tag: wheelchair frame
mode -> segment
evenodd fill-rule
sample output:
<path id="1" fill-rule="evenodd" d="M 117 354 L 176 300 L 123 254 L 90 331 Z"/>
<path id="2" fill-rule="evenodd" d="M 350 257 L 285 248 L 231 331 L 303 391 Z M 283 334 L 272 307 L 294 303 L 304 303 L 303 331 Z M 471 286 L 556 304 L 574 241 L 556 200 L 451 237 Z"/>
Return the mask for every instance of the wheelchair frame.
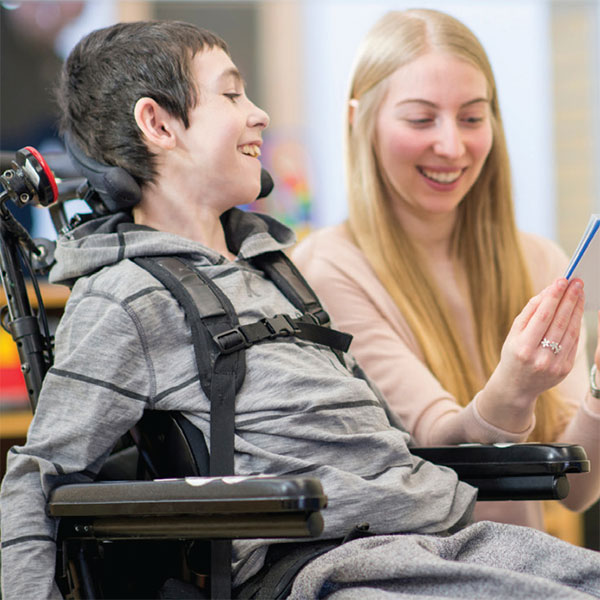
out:
<path id="1" fill-rule="evenodd" d="M 213 540 L 210 584 L 211 598 L 231 597 L 230 543 L 223 540 L 250 538 L 317 538 L 324 527 L 320 512 L 328 503 L 319 481 L 313 478 L 259 477 L 197 477 L 206 474 L 203 466 L 208 452 L 205 448 L 200 452 L 202 441 L 190 442 L 188 434 L 174 416 L 150 429 L 150 434 L 136 436 L 141 456 L 147 455 L 151 446 L 159 453 L 170 443 L 171 452 L 182 457 L 183 465 L 150 469 L 154 477 L 177 477 L 163 480 L 108 482 L 66 485 L 55 489 L 49 501 L 49 514 L 60 518 L 58 575 L 76 597 L 87 598 L 104 597 L 93 581 L 93 561 L 85 557 L 89 550 L 96 556 L 101 545 L 132 540 L 142 541 L 157 540 L 167 541 Z M 0 262 L 2 281 L 8 304 L 8 321 L 6 326 L 17 345 L 32 410 L 35 410 L 44 375 L 52 362 L 52 339 L 45 323 L 43 300 L 36 282 L 36 275 L 47 271 L 52 261 L 52 242 L 33 239 L 15 220 L 5 206 L 7 200 L 34 201 L 50 206 L 52 220 L 59 235 L 69 230 L 75 223 L 67 220 L 64 203 L 73 198 L 89 196 L 90 184 L 71 169 L 54 174 L 39 154 L 23 159 L 18 154 L 9 177 L 6 171 L 0 178 L 4 190 L 0 195 Z M 479 500 L 563 499 L 570 491 L 566 473 L 589 472 L 589 462 L 582 447 L 561 444 L 468 445 L 436 448 L 411 448 L 411 452 L 425 459 L 454 469 L 461 479 L 477 487 Z M 23 264 L 31 265 L 31 256 L 38 257 L 28 269 L 38 297 L 39 312 L 35 315 L 28 298 Z M 40 159 L 42 164 L 36 183 L 24 167 L 26 162 Z M 53 189 L 55 198 L 50 201 L 42 186 L 55 176 L 64 176 Z M 93 218 L 98 207 L 97 198 L 90 204 Z"/>

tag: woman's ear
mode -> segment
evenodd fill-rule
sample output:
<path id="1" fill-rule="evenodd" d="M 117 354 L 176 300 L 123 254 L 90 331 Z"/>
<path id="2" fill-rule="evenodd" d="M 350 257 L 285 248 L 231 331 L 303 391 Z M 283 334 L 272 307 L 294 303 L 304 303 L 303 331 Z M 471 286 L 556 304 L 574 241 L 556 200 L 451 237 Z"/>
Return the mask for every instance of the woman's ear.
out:
<path id="1" fill-rule="evenodd" d="M 171 115 L 153 99 L 148 97 L 141 97 L 136 103 L 134 109 L 134 115 L 137 125 L 143 133 L 148 142 L 166 150 L 171 149 L 176 145 L 176 137 L 172 125 L 174 117 Z"/>

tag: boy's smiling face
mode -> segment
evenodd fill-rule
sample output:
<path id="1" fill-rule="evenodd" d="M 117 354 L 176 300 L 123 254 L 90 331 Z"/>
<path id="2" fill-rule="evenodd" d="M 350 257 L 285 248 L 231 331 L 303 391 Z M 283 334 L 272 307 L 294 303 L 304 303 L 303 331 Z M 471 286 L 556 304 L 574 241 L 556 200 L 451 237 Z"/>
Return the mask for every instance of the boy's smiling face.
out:
<path id="1" fill-rule="evenodd" d="M 187 189 L 203 203 L 225 211 L 232 206 L 253 202 L 260 190 L 261 165 L 259 160 L 263 129 L 268 125 L 269 116 L 246 97 L 243 81 L 237 69 L 227 54 L 219 48 L 212 48 L 197 54 L 191 62 L 198 91 L 198 103 L 189 111 L 189 126 L 186 130 L 182 122 L 177 125 L 176 174 L 188 181 Z"/>

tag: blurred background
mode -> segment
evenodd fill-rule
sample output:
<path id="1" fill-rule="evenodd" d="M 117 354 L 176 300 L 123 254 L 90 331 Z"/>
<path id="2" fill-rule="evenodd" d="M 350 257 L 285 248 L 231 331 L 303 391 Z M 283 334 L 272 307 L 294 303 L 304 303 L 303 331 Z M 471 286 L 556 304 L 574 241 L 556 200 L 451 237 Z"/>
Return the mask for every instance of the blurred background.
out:
<path id="1" fill-rule="evenodd" d="M 263 163 L 276 180 L 273 194 L 249 208 L 272 214 L 287 223 L 302 237 L 308 230 L 343 220 L 346 214 L 342 156 L 342 121 L 351 64 L 360 39 L 383 12 L 417 6 L 443 10 L 459 18 L 477 34 L 490 58 L 496 76 L 513 172 L 518 227 L 556 240 L 569 255 L 573 252 L 592 212 L 600 213 L 600 62 L 600 0 L 449 0 L 427 1 L 296 0 L 232 1 L 103 0 L 31 1 L 0 2 L 0 151 L 9 152 L 31 144 L 43 153 L 62 149 L 55 126 L 54 83 L 62 62 L 74 44 L 89 31 L 118 21 L 154 18 L 187 20 L 220 34 L 230 46 L 233 59 L 245 77 L 249 97 L 270 114 L 272 123 L 264 135 Z M 0 330 L 0 417 L 3 421 L 1 436 L 6 443 L 22 434 L 22 424 L 9 431 L 5 408 L 28 405 L 12 386 L 8 373 L 19 369 L 11 338 Z M 549 511 L 549 519 L 554 519 L 558 534 L 577 543 L 600 548 L 597 505 L 585 518 Z M 43 211 L 27 207 L 18 214 L 21 221 L 39 237 L 52 234 Z M 585 316 L 592 335 L 594 321 L 591 313 Z M 58 312 L 64 299 L 59 297 L 55 304 Z"/>
<path id="2" fill-rule="evenodd" d="M 351 62 L 360 39 L 383 12 L 417 5 L 444 10 L 459 18 L 474 30 L 488 52 L 497 80 L 513 170 L 517 217 L 521 228 L 556 239 L 568 253 L 573 251 L 591 212 L 600 212 L 600 172 L 594 168 L 600 154 L 600 52 L 597 33 L 600 26 L 600 3 L 596 0 L 442 0 L 434 1 L 284 0 L 250 1 L 66 0 L 0 2 L 0 146 L 4 152 L 32 144 L 43 152 L 58 148 L 52 90 L 62 61 L 76 41 L 88 31 L 118 21 L 150 18 L 187 20 L 217 32 L 230 44 L 233 58 L 248 82 L 248 95 L 271 115 L 271 126 L 266 132 L 264 162 L 274 175 L 277 185 L 271 197 L 260 206 L 292 225 L 301 236 L 307 228 L 338 222 L 346 215 L 342 159 L 342 118 Z"/>

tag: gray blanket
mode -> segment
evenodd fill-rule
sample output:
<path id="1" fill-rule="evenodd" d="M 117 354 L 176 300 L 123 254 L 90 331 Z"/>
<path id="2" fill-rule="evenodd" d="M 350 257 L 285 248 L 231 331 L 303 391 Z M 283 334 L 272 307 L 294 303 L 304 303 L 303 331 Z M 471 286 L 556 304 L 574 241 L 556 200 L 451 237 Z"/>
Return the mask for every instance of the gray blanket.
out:
<path id="1" fill-rule="evenodd" d="M 290 600 L 327 599 L 361 600 L 394 598 L 428 600 L 447 598 L 482 600 L 581 600 L 600 597 L 600 553 L 576 547 L 533 529 L 489 522 L 479 522 L 449 536 L 412 534 L 368 537 L 344 544 L 313 561 L 301 571 L 294 584 Z"/>

